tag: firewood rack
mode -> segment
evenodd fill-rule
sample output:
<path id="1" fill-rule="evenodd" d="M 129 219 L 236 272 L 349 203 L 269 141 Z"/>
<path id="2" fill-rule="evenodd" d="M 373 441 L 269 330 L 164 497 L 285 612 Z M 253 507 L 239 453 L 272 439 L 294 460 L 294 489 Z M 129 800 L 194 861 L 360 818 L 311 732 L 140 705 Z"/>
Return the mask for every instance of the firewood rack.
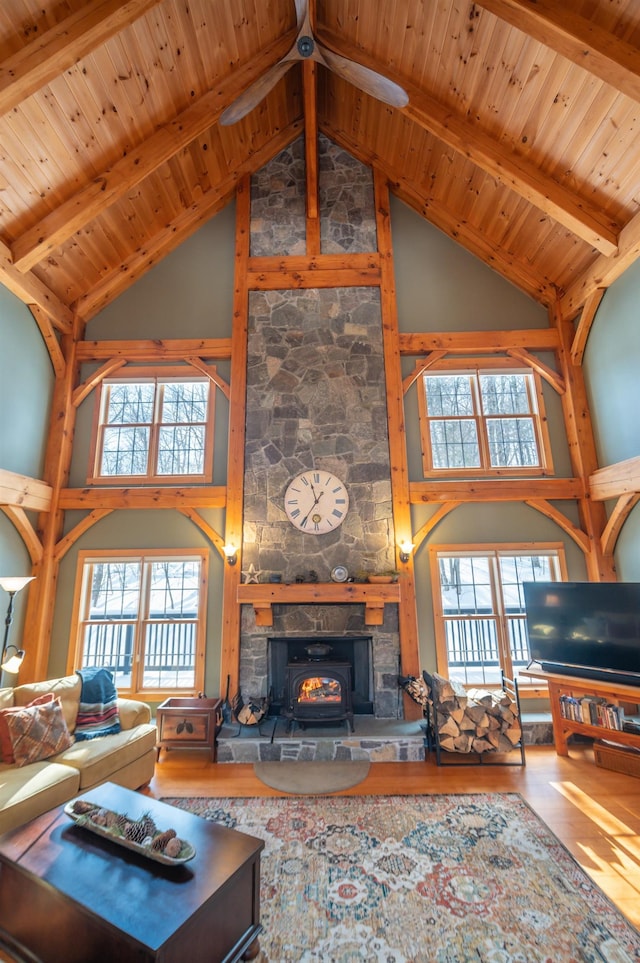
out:
<path id="1" fill-rule="evenodd" d="M 524 767 L 526 764 L 524 740 L 522 735 L 519 742 L 513 746 L 512 752 L 517 752 L 518 759 L 510 761 L 511 753 L 499 753 L 494 750 L 464 753 L 442 748 L 439 737 L 436 714 L 437 710 L 432 697 L 430 698 L 425 709 L 426 727 L 426 736 L 425 743 L 429 752 L 434 751 L 437 765 L 442 767 L 483 765 L 488 766 L 517 766 Z M 501 687 L 510 696 L 517 707 L 518 717 L 522 726 L 521 707 L 517 680 L 509 679 L 502 670 Z"/>

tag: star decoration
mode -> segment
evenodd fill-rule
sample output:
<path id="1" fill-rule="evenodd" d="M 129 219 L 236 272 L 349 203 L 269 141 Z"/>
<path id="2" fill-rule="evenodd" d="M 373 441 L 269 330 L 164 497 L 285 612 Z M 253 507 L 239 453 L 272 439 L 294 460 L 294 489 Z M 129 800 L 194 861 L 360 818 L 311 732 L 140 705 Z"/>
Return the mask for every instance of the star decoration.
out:
<path id="1" fill-rule="evenodd" d="M 243 574 L 245 584 L 254 583 L 258 583 L 260 575 L 263 574 L 261 570 L 256 569 L 253 563 L 251 563 L 246 571 L 242 571 L 242 576 Z"/>

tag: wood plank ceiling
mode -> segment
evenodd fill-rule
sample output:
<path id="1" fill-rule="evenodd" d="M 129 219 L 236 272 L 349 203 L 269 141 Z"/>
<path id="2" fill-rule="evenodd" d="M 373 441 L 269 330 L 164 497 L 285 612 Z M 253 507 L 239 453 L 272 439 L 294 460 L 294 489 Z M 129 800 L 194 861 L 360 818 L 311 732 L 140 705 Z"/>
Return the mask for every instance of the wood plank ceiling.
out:
<path id="1" fill-rule="evenodd" d="M 575 317 L 586 302 L 614 280 L 640 254 L 640 0 L 481 0 L 316 0 L 315 33 L 325 46 L 379 71 L 406 88 L 410 104 L 400 109 L 383 105 L 324 68 L 317 68 L 319 130 L 388 177 L 395 193 L 426 218 L 542 304 L 560 299 L 564 317 Z M 259 106 L 233 127 L 219 125 L 220 115 L 236 96 L 288 51 L 297 34 L 294 0 L 4 0 L 0 6 L 0 281 L 26 303 L 39 306 L 62 331 L 87 321 L 229 201 L 240 176 L 259 167 L 304 130 L 302 68 L 296 63 Z"/>

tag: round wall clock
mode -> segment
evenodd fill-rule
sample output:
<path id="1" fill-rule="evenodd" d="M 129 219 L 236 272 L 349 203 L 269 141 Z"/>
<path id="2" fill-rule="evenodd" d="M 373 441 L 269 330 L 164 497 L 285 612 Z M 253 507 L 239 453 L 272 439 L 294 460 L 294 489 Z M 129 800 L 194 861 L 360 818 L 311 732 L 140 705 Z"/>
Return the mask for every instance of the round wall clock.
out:
<path id="1" fill-rule="evenodd" d="M 284 506 L 287 516 L 292 524 L 301 531 L 313 534 L 324 534 L 336 529 L 343 521 L 347 513 L 349 505 L 349 497 L 343 482 L 334 475 L 326 471 L 312 469 L 301 473 L 290 482 L 285 493 Z"/>

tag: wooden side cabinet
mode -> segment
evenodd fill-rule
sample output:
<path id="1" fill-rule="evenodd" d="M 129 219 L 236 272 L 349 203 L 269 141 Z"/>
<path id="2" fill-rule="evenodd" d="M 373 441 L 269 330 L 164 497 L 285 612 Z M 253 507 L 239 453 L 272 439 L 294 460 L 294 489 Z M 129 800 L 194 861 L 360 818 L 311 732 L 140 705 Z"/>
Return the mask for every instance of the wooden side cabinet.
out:
<path id="1" fill-rule="evenodd" d="M 188 698 L 170 697 L 157 708 L 156 719 L 158 738 L 156 746 L 157 758 L 159 760 L 161 748 L 208 748 L 211 753 L 211 758 L 215 761 L 215 752 L 216 738 L 222 724 L 222 699 Z"/>
<path id="2" fill-rule="evenodd" d="M 577 733 L 599 740 L 605 739 L 620 745 L 629 746 L 640 749 L 640 735 L 602 725 L 594 725 L 564 717 L 561 710 L 561 697 L 566 696 L 578 699 L 587 697 L 602 698 L 615 705 L 622 703 L 640 705 L 640 687 L 567 675 L 551 673 L 541 669 L 520 671 L 519 677 L 529 677 L 533 679 L 543 680 L 547 683 L 553 724 L 555 749 L 559 755 L 569 756 L 568 741 L 570 735 Z"/>

